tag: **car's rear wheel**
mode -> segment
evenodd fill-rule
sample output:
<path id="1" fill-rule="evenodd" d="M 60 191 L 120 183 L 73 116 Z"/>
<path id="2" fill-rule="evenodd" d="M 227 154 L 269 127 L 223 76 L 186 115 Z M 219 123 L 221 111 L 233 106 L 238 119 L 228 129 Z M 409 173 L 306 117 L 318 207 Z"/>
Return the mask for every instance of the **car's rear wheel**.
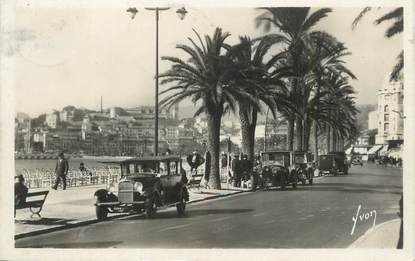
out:
<path id="1" fill-rule="evenodd" d="M 155 196 L 152 196 L 148 198 L 145 203 L 145 213 L 147 218 L 153 218 L 157 210 L 156 199 L 155 201 Z"/>
<path id="2" fill-rule="evenodd" d="M 106 219 L 108 215 L 108 208 L 104 206 L 96 206 L 96 214 L 97 220 L 102 221 Z"/>

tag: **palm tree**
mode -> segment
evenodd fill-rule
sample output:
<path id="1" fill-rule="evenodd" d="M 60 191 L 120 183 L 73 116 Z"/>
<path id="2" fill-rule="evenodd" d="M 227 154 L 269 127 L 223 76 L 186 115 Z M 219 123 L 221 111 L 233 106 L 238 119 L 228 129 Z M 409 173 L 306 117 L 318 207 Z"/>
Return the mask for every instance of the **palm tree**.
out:
<path id="1" fill-rule="evenodd" d="M 327 152 L 336 151 L 338 148 L 338 139 L 351 139 L 356 133 L 356 115 L 358 111 L 355 105 L 353 94 L 355 93 L 353 88 L 348 81 L 348 77 L 344 77 L 340 75 L 335 75 L 333 74 L 325 79 L 325 87 L 327 87 L 326 93 L 320 101 L 320 104 L 318 112 L 318 116 L 324 124 L 326 129 Z"/>
<path id="2" fill-rule="evenodd" d="M 239 73 L 233 83 L 242 91 L 248 93 L 255 99 L 255 103 L 238 100 L 238 108 L 241 126 L 242 140 L 242 149 L 243 153 L 248 155 L 248 159 L 253 160 L 255 148 L 255 133 L 258 113 L 261 112 L 261 103 L 266 105 L 270 109 L 275 119 L 275 109 L 283 107 L 288 103 L 284 96 L 284 91 L 285 85 L 281 78 L 287 75 L 289 69 L 285 68 L 272 69 L 274 65 L 278 60 L 274 58 L 266 62 L 263 60 L 269 51 L 269 49 L 279 40 L 271 37 L 264 37 L 258 41 L 257 45 L 248 37 L 240 37 L 240 43 L 232 47 L 228 53 Z"/>
<path id="3" fill-rule="evenodd" d="M 375 24 L 377 25 L 381 24 L 385 22 L 393 22 L 386 30 L 385 35 L 388 39 L 394 36 L 403 32 L 404 19 L 403 16 L 403 7 L 398 7 L 387 13 L 381 16 L 375 20 Z M 403 49 L 397 57 L 397 62 L 392 70 L 390 77 L 390 81 L 394 81 L 398 79 L 401 73 L 404 66 L 404 60 Z M 354 30 L 364 16 L 374 8 L 370 7 L 367 7 L 362 10 L 354 20 L 352 24 L 352 27 Z"/>
<path id="4" fill-rule="evenodd" d="M 164 107 L 168 108 L 186 99 L 190 98 L 194 104 L 200 106 L 194 116 L 204 113 L 206 114 L 208 127 L 207 149 L 211 156 L 211 162 L 209 179 L 208 183 L 211 188 L 220 189 L 219 165 L 220 133 L 220 127 L 222 115 L 229 111 L 236 112 L 237 101 L 256 102 L 251 95 L 242 91 L 234 86 L 232 82 L 238 72 L 232 65 L 231 61 L 226 54 L 230 47 L 224 41 L 231 35 L 228 33 L 223 33 L 221 28 L 216 28 L 212 37 L 206 34 L 204 43 L 198 32 L 194 31 L 198 40 L 198 44 L 191 38 L 189 38 L 191 45 L 186 45 L 180 44 L 176 47 L 181 50 L 190 57 L 185 61 L 176 57 L 162 57 L 162 59 L 173 63 L 170 69 L 159 76 L 163 79 L 160 84 L 174 83 L 175 84 L 159 94 L 170 94 L 161 100 L 160 104 Z"/>
<path id="5" fill-rule="evenodd" d="M 356 79 L 353 73 L 345 66 L 345 62 L 342 58 L 351 54 L 344 45 L 345 44 L 339 42 L 336 38 L 326 33 L 321 32 L 317 32 L 313 35 L 309 50 L 312 67 L 310 74 L 313 89 L 313 93 L 309 101 L 307 110 L 309 117 L 306 121 L 307 122 L 305 130 L 305 150 L 308 150 L 309 139 L 311 130 L 311 121 L 313 125 L 314 135 L 314 149 L 315 157 L 318 158 L 318 129 L 321 124 L 318 123 L 324 121 L 324 116 L 320 119 L 319 107 L 320 101 L 324 96 L 328 94 L 325 79 L 333 75 L 350 77 L 352 79 Z"/>
<path id="6" fill-rule="evenodd" d="M 283 53 L 286 55 L 288 63 L 292 66 L 293 76 L 290 81 L 291 88 L 290 95 L 299 111 L 299 115 L 293 117 L 293 112 L 289 112 L 288 122 L 289 124 L 289 134 L 292 134 L 295 120 L 296 132 L 297 150 L 302 150 L 304 147 L 304 131 L 303 120 L 305 113 L 306 105 L 310 91 L 305 89 L 305 77 L 309 69 L 305 61 L 307 61 L 308 57 L 305 51 L 309 38 L 314 26 L 332 11 L 328 8 L 321 8 L 310 14 L 310 7 L 283 7 L 279 8 L 259 8 L 265 11 L 255 19 L 257 27 L 263 26 L 266 32 L 270 31 L 273 26 L 281 32 L 276 34 L 269 35 L 281 41 L 286 47 Z M 289 146 L 289 150 L 293 149 L 292 135 L 290 135 Z"/>

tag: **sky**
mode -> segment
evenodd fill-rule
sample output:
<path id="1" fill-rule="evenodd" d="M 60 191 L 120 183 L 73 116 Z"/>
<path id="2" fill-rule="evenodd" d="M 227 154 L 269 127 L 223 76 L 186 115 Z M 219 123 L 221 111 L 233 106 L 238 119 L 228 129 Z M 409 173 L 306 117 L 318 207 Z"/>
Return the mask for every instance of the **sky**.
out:
<path id="1" fill-rule="evenodd" d="M 15 57 L 16 78 L 15 83 L 15 112 L 25 112 L 33 117 L 43 113 L 50 113 L 53 109 L 60 110 L 67 105 L 92 109 L 99 109 L 102 95 L 104 108 L 116 106 L 129 107 L 154 104 L 155 48 L 155 16 L 153 12 L 141 9 L 132 21 L 124 9 L 71 9 L 21 8 L 16 13 L 16 22 L 13 48 L 8 51 Z M 357 92 L 356 99 L 359 104 L 376 104 L 376 93 L 387 77 L 403 45 L 401 34 L 389 40 L 383 36 L 388 24 L 377 26 L 373 24 L 374 19 L 390 9 L 384 8 L 374 11 L 365 17 L 356 29 L 352 30 L 351 23 L 362 8 L 333 8 L 333 12 L 321 21 L 315 30 L 324 30 L 333 35 L 348 47 L 353 54 L 346 58 L 347 65 L 359 79 L 351 82 Z M 179 20 L 173 8 L 160 14 L 160 34 L 159 50 L 160 56 L 166 55 L 183 57 L 180 51 L 175 48 L 176 44 L 189 43 L 186 37 L 195 37 L 194 29 L 203 35 L 212 33 L 217 25 L 232 34 L 227 43 L 236 44 L 239 36 L 246 35 L 252 38 L 262 35 L 262 31 L 255 28 L 254 18 L 261 12 L 252 8 L 238 9 L 234 8 L 210 9 L 187 8 L 188 12 L 184 20 Z M 160 61 L 160 73 L 169 68 L 169 62 Z M 191 106 L 190 101 L 185 101 L 181 106 Z"/>

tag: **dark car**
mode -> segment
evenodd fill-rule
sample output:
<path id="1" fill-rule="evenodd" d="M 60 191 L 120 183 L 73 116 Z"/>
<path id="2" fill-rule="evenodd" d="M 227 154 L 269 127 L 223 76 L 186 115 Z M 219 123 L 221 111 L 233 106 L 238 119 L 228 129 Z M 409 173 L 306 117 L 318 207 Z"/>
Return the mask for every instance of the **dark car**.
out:
<path id="1" fill-rule="evenodd" d="M 293 156 L 292 152 L 286 151 L 268 151 L 261 154 L 262 161 L 259 170 L 259 174 L 261 181 L 262 186 L 266 189 L 270 187 L 280 187 L 283 189 L 288 185 L 292 185 L 292 187 L 296 189 L 298 180 L 297 178 L 297 174 L 294 168 L 293 161 Z"/>
<path id="2" fill-rule="evenodd" d="M 311 153 L 303 151 L 295 151 L 294 154 L 294 168 L 297 173 L 298 181 L 305 185 L 307 180 L 310 185 L 314 184 L 313 183 L 314 171 L 314 165 L 312 161 L 313 157 Z"/>
<path id="3" fill-rule="evenodd" d="M 342 174 L 347 175 L 349 167 L 347 161 L 346 155 L 343 153 L 329 153 L 331 154 L 319 155 L 319 175 L 331 174 L 332 175 L 337 176 L 338 174 Z"/>
<path id="4" fill-rule="evenodd" d="M 158 207 L 176 206 L 179 215 L 184 215 L 185 211 L 186 203 L 189 199 L 189 194 L 186 187 L 187 179 L 185 174 L 181 175 L 181 159 L 177 156 L 153 156 L 149 157 L 136 158 L 118 161 L 107 161 L 101 163 L 112 164 L 118 164 L 121 169 L 121 177 L 119 181 L 109 185 L 107 189 L 101 189 L 96 191 L 94 195 L 96 199 L 96 216 L 98 220 L 102 220 L 106 218 L 109 213 L 132 212 L 140 213 L 144 211 L 147 217 L 153 217 Z"/>
<path id="5" fill-rule="evenodd" d="M 357 157 L 354 157 L 351 162 L 351 165 L 358 165 L 363 166 L 363 162 L 361 158 Z"/>

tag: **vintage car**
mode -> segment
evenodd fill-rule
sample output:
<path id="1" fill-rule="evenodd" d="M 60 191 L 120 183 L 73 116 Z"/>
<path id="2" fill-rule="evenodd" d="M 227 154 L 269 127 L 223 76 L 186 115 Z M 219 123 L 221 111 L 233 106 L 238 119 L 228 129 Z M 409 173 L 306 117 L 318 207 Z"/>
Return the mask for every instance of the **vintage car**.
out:
<path id="1" fill-rule="evenodd" d="M 313 183 L 314 171 L 313 155 L 311 153 L 303 151 L 295 151 L 294 154 L 294 168 L 297 173 L 298 181 L 299 181 L 304 185 L 305 185 L 307 180 L 310 185 L 314 184 Z"/>
<path id="2" fill-rule="evenodd" d="M 134 158 L 117 161 L 104 161 L 100 163 L 109 164 L 116 164 L 120 166 L 121 170 L 121 176 L 118 182 L 112 183 L 105 189 L 99 189 L 94 194 L 96 201 L 95 205 L 96 209 L 96 216 L 98 220 L 103 220 L 107 217 L 108 213 L 133 212 L 138 213 L 145 212 L 147 217 L 153 217 L 157 209 L 161 207 L 176 206 L 179 216 L 184 215 L 185 211 L 186 203 L 189 199 L 189 194 L 186 187 L 187 179 L 185 173 L 182 174 L 181 158 L 177 156 L 147 156 L 149 157 Z"/>
<path id="3" fill-rule="evenodd" d="M 297 187 L 298 178 L 293 163 L 293 156 L 292 152 L 288 151 L 269 151 L 261 153 L 261 158 L 262 160 L 258 175 L 260 177 L 263 188 L 267 189 L 270 187 L 281 187 L 281 189 L 285 189 L 286 186 L 291 184 L 294 189 Z"/>
<path id="4" fill-rule="evenodd" d="M 359 157 L 353 157 L 351 161 L 351 165 L 358 165 L 363 166 L 363 160 Z"/>
<path id="5" fill-rule="evenodd" d="M 319 175 L 321 175 L 330 174 L 336 176 L 339 174 L 343 174 L 347 175 L 348 173 L 349 165 L 348 167 L 347 159 L 345 154 L 341 152 L 336 152 L 338 153 L 332 153 L 323 155 L 319 155 L 319 165 L 318 163 Z"/>

